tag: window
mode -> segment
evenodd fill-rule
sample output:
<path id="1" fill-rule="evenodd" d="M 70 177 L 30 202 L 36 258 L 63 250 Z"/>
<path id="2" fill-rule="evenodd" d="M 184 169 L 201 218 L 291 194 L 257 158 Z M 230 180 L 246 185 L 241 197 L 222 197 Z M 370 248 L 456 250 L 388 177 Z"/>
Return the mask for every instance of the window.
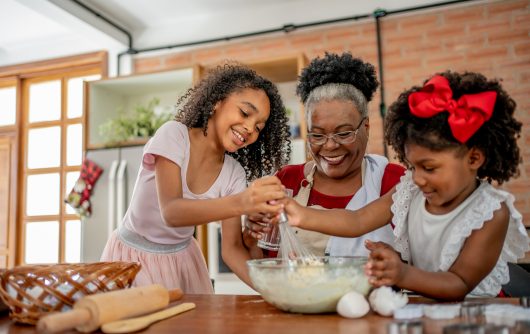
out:
<path id="1" fill-rule="evenodd" d="M 12 85 L 2 87 L 0 85 L 0 127 L 4 126 L 15 125 L 16 121 L 16 87 L 13 83 Z"/>
<path id="2" fill-rule="evenodd" d="M 80 261 L 81 222 L 76 212 L 65 203 L 64 199 L 73 187 L 79 176 L 85 147 L 86 117 L 84 107 L 85 82 L 99 79 L 106 74 L 107 52 L 95 52 L 88 54 L 13 66 L 0 67 L 0 159 L 6 163 L 0 164 L 0 208 L 9 208 L 0 212 L 0 268 L 26 264 L 76 262 Z"/>
<path id="3" fill-rule="evenodd" d="M 42 77 L 27 79 L 23 86 L 24 101 L 27 101 L 23 135 L 25 146 L 23 185 L 23 224 L 24 264 L 40 263 L 80 262 L 80 222 L 76 214 L 63 200 L 69 192 L 78 177 L 81 166 L 84 146 L 83 141 L 84 136 L 83 99 L 84 81 L 99 80 L 101 75 L 93 73 L 66 73 L 52 77 Z"/>

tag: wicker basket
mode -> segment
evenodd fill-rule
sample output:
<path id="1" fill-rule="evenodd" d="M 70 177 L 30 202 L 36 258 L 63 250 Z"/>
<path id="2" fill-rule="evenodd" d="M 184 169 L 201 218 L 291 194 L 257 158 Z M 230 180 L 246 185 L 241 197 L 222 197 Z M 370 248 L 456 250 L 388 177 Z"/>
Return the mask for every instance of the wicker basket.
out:
<path id="1" fill-rule="evenodd" d="M 69 310 L 76 301 L 86 295 L 126 288 L 130 287 L 137 273 L 140 269 L 140 265 L 136 263 L 118 262 L 101 262 L 97 263 L 44 265 L 24 266 L 6 270 L 0 271 L 0 296 L 10 308 L 10 317 L 17 322 L 35 325 L 40 317 L 49 312 Z"/>

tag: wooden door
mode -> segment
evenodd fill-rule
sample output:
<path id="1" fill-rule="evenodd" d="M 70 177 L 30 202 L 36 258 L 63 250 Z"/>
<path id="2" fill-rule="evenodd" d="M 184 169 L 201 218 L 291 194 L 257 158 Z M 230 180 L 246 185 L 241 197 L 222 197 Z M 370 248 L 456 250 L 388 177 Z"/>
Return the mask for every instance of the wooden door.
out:
<path id="1" fill-rule="evenodd" d="M 12 209 L 14 207 L 11 194 L 12 187 L 14 186 L 13 181 L 12 169 L 13 137 L 2 136 L 0 139 L 0 269 L 9 267 L 14 264 L 14 233 L 15 226 L 14 213 Z"/>

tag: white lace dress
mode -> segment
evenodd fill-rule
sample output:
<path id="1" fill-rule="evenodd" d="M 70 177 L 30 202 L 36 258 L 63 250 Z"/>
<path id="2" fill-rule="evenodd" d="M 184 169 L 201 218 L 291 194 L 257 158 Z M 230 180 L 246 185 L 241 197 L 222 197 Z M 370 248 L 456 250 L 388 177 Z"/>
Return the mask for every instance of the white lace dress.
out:
<path id="1" fill-rule="evenodd" d="M 493 213 L 501 207 L 501 203 L 505 202 L 510 212 L 510 221 L 506 237 L 501 254 L 494 268 L 475 288 L 470 294 L 474 296 L 497 296 L 501 289 L 501 285 L 508 283 L 509 277 L 507 262 L 515 262 L 519 258 L 523 257 L 529 249 L 529 239 L 520 214 L 514 207 L 514 197 L 509 193 L 495 188 L 485 181 L 463 202 L 451 212 L 443 215 L 433 215 L 425 210 L 425 199 L 418 187 L 413 183 L 411 171 L 407 171 L 396 188 L 392 206 L 395 241 L 395 249 L 400 253 L 403 260 L 423 270 L 434 272 L 439 271 L 447 271 L 457 258 L 467 237 L 475 230 L 482 228 L 484 223 L 493 218 Z"/>

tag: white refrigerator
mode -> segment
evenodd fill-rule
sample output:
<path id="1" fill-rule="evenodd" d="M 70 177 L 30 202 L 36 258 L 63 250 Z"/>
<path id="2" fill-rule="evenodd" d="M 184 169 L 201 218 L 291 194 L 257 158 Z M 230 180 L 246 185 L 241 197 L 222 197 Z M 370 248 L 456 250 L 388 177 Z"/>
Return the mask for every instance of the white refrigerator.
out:
<path id="1" fill-rule="evenodd" d="M 81 262 L 98 262 L 111 233 L 119 226 L 128 206 L 134 187 L 138 171 L 141 165 L 143 145 L 126 147 L 87 150 L 86 157 L 99 165 L 103 170 L 93 189 L 90 199 L 92 207 L 92 216 L 82 219 L 81 228 Z"/>

